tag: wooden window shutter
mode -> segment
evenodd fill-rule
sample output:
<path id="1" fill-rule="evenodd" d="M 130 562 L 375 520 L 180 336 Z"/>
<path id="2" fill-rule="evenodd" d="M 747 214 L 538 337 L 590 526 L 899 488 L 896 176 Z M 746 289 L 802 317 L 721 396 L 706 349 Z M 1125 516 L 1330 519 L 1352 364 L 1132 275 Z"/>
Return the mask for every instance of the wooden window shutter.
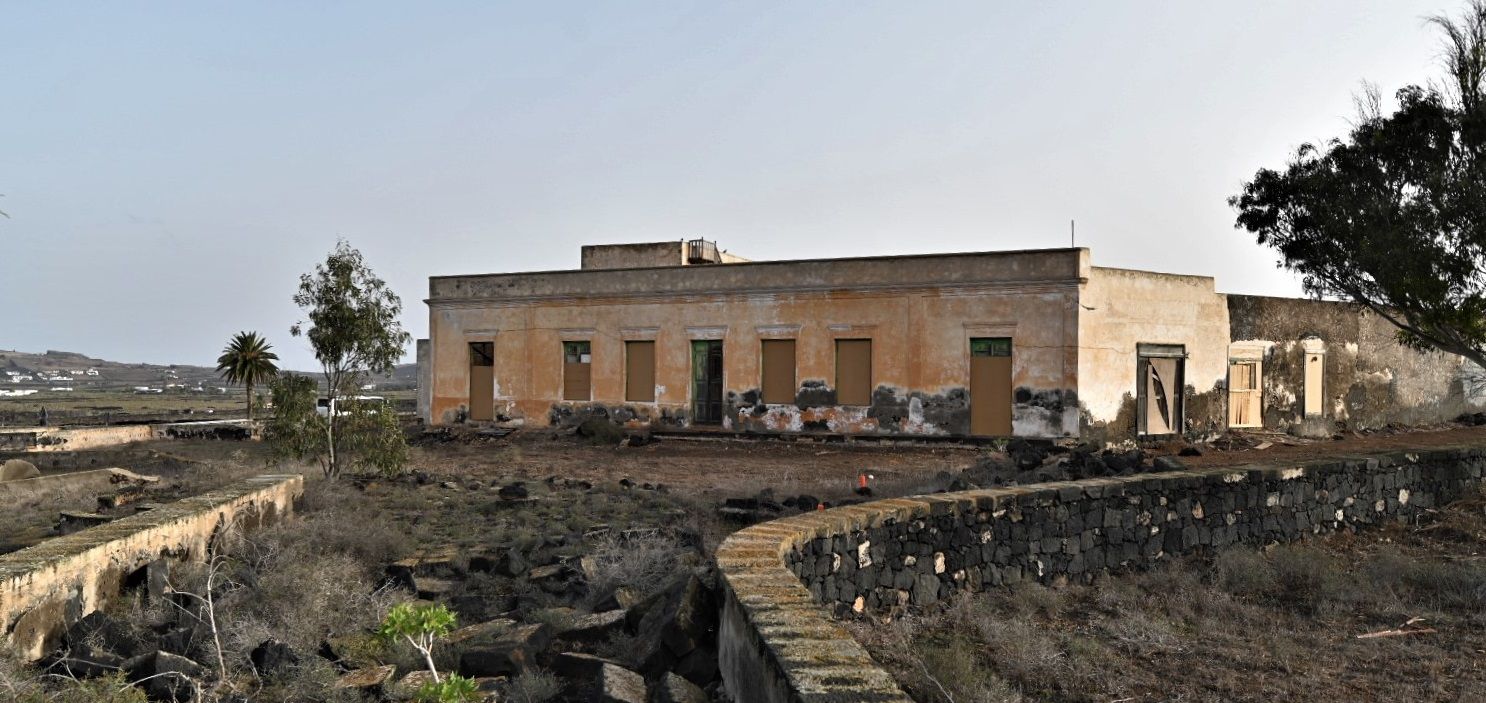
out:
<path id="1" fill-rule="evenodd" d="M 796 362 L 795 339 L 782 340 L 771 339 L 762 341 L 762 389 L 763 402 L 767 404 L 790 404 L 795 402 L 796 388 Z"/>
<path id="2" fill-rule="evenodd" d="M 655 402 L 655 341 L 629 341 L 625 343 L 626 353 L 626 400 L 636 402 Z"/>
<path id="3" fill-rule="evenodd" d="M 870 339 L 840 339 L 836 341 L 837 363 L 837 402 L 841 405 L 852 405 L 865 406 L 871 404 L 872 372 L 872 343 Z"/>

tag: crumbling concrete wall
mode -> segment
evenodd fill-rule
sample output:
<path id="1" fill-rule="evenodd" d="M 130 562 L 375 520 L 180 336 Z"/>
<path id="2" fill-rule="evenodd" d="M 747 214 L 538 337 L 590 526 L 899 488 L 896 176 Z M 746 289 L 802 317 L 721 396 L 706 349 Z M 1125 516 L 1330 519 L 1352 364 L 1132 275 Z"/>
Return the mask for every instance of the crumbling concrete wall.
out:
<path id="1" fill-rule="evenodd" d="M 99 610 L 137 573 L 162 560 L 203 560 L 213 537 L 228 525 L 250 530 L 292 514 L 294 503 L 303 493 L 303 477 L 298 475 L 268 475 L 242 481 L 233 485 L 0 556 L 0 636 L 10 649 L 32 661 L 39 658 L 55 645 L 64 629 L 86 614 Z"/>
<path id="2" fill-rule="evenodd" d="M 1213 278 L 1093 267 L 1079 297 L 1078 332 L 1078 387 L 1083 415 L 1083 436 L 1094 441 L 1113 441 L 1135 437 L 1136 427 L 1138 344 L 1182 345 L 1186 349 L 1183 432 L 1204 433 L 1226 427 L 1224 392 L 1228 358 L 1229 314 L 1224 295 L 1216 293 Z"/>
<path id="3" fill-rule="evenodd" d="M 256 422 L 244 419 L 230 420 L 198 421 L 156 424 L 152 426 L 153 436 L 159 439 L 207 439 L 245 441 L 258 438 L 259 426 Z"/>
<path id="4" fill-rule="evenodd" d="M 1233 295 L 1227 297 L 1233 343 L 1267 347 L 1262 359 L 1262 414 L 1265 428 L 1285 430 L 1304 423 L 1306 345 L 1323 350 L 1322 418 L 1356 429 L 1380 427 L 1389 424 L 1428 424 L 1452 419 L 1465 412 L 1479 411 L 1486 403 L 1472 381 L 1479 371 L 1462 357 L 1437 351 L 1420 352 L 1398 344 L 1394 325 L 1360 306 L 1342 302 Z"/>
<path id="5" fill-rule="evenodd" d="M 1020 581 L 1088 581 L 1100 571 L 1151 566 L 1178 554 L 1207 553 L 1237 544 L 1257 545 L 1406 518 L 1477 491 L 1486 468 L 1486 448 L 1470 447 L 1313 462 L 1300 466 L 1205 469 L 892 499 L 790 517 L 749 527 L 728 537 L 715 554 L 725 590 L 718 644 L 725 688 L 737 703 L 761 701 L 910 700 L 854 639 L 832 620 L 828 608 L 863 612 L 882 607 L 931 604 L 954 593 Z"/>
<path id="6" fill-rule="evenodd" d="M 498 420 L 542 425 L 595 414 L 690 426 L 693 339 L 721 339 L 724 346 L 725 428 L 763 432 L 820 431 L 847 433 L 968 434 L 969 340 L 974 337 L 1012 337 L 1013 435 L 1057 438 L 1077 433 L 1077 288 L 1089 269 L 1086 249 L 984 254 L 748 263 L 730 265 L 431 278 L 429 301 L 433 366 L 431 416 L 435 423 L 457 422 L 469 412 L 469 342 L 494 342 L 495 413 Z M 868 406 L 842 406 L 835 402 L 835 342 L 839 339 L 872 339 L 872 400 Z M 761 339 L 795 338 L 797 393 L 793 403 L 770 405 L 759 403 Z M 625 401 L 624 342 L 633 340 L 655 341 L 655 402 L 635 403 Z M 592 349 L 592 394 L 588 400 L 563 400 L 563 341 L 589 341 Z"/>
<path id="7" fill-rule="evenodd" d="M 117 426 L 78 428 L 57 428 L 45 427 L 0 429 L 0 451 L 17 451 L 40 452 L 80 450 L 113 446 L 148 440 L 155 436 L 151 425 L 121 425 Z"/>

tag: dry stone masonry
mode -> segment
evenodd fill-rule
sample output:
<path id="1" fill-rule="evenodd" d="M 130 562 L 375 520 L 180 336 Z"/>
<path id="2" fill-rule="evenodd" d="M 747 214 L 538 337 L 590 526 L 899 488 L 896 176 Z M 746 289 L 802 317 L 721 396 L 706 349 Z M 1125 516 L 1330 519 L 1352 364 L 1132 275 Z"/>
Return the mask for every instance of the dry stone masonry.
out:
<path id="1" fill-rule="evenodd" d="M 720 650 L 727 689 L 737 701 L 905 701 L 909 699 L 828 614 L 931 604 L 953 593 L 1026 580 L 1085 580 L 1098 571 L 1146 567 L 1170 556 L 1299 539 L 1303 536 L 1397 520 L 1461 497 L 1480 483 L 1486 464 L 1486 448 L 1472 447 L 1336 459 L 1297 466 L 1263 466 L 1171 472 L 894 499 L 782 519 L 748 528 L 730 537 L 717 552 L 725 590 Z"/>

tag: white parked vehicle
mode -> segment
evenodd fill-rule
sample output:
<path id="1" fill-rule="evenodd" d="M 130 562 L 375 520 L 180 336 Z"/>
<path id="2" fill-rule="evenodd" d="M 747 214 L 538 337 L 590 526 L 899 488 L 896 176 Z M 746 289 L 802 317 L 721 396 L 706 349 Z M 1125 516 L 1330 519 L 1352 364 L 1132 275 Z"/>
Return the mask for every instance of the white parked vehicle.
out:
<path id="1" fill-rule="evenodd" d="M 385 398 L 380 396 L 367 396 L 360 395 L 356 396 L 343 396 L 336 399 L 338 406 L 340 401 L 353 400 L 359 403 L 386 403 Z M 323 417 L 329 417 L 332 405 L 332 399 L 324 397 L 317 398 L 316 408 L 317 414 Z M 335 416 L 340 417 L 347 415 L 349 411 L 343 410 L 338 410 Z"/>

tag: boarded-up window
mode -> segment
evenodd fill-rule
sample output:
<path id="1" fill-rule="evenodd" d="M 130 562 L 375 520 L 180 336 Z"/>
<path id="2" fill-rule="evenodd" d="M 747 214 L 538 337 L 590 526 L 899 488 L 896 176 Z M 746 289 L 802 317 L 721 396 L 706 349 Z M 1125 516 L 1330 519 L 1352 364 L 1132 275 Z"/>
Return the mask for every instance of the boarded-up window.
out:
<path id="1" fill-rule="evenodd" d="M 651 341 L 629 341 L 625 343 L 626 355 L 626 400 L 637 402 L 655 402 L 655 343 Z"/>
<path id="2" fill-rule="evenodd" d="M 763 402 L 767 404 L 787 404 L 795 402 L 796 386 L 796 361 L 794 340 L 771 340 L 762 340 L 761 358 L 762 362 L 762 390 Z"/>
<path id="3" fill-rule="evenodd" d="M 872 370 L 872 342 L 868 339 L 838 339 L 836 343 L 836 384 L 838 404 L 866 406 L 871 404 Z"/>
<path id="4" fill-rule="evenodd" d="M 1262 391 L 1260 387 L 1260 362 L 1256 360 L 1232 360 L 1229 367 L 1229 427 L 1257 427 L 1262 425 Z"/>
<path id="5" fill-rule="evenodd" d="M 563 399 L 586 401 L 591 399 L 591 348 L 588 341 L 563 342 L 564 365 L 563 370 Z"/>

